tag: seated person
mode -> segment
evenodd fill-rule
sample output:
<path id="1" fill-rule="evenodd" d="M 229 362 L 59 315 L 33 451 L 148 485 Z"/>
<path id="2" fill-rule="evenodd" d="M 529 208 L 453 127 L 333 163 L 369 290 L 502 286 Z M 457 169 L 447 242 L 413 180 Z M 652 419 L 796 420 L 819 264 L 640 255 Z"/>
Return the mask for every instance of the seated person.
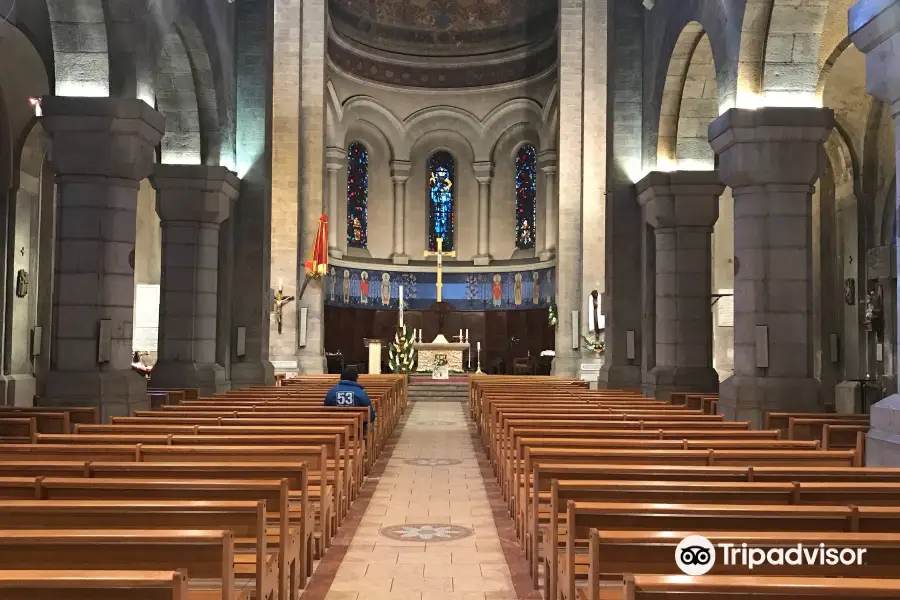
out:
<path id="1" fill-rule="evenodd" d="M 376 417 L 374 408 L 370 399 L 363 387 L 357 382 L 358 378 L 358 373 L 354 368 L 350 367 L 342 371 L 340 380 L 337 385 L 331 388 L 325 396 L 324 406 L 350 407 L 369 407 L 370 414 L 369 418 L 369 422 L 374 423 Z M 365 437 L 366 429 L 365 423 L 363 432 Z"/>

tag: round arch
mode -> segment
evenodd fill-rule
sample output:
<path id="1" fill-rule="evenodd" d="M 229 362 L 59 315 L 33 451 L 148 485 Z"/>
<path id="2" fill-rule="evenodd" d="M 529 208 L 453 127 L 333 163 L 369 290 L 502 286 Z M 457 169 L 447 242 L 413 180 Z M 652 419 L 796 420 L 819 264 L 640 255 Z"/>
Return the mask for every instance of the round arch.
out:
<path id="1" fill-rule="evenodd" d="M 709 39 L 700 23 L 695 21 L 687 24 L 677 39 L 668 65 L 661 104 L 657 145 L 657 168 L 662 170 L 683 169 L 711 169 L 714 165 L 714 154 L 707 140 L 707 127 L 718 115 L 718 90 L 713 52 Z"/>

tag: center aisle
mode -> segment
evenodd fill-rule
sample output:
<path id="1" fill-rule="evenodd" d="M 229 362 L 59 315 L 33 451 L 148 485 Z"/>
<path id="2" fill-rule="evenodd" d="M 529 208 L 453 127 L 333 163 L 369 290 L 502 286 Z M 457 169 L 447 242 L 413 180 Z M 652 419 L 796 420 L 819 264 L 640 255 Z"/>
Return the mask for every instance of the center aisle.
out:
<path id="1" fill-rule="evenodd" d="M 336 542 L 337 547 L 345 537 L 344 548 L 333 547 L 326 556 L 304 597 L 314 600 L 323 597 L 327 600 L 508 600 L 537 596 L 532 592 L 523 559 L 516 548 L 514 539 L 501 544 L 492 506 L 499 512 L 497 521 L 505 538 L 514 535 L 512 522 L 498 502 L 496 486 L 480 448 L 476 449 L 466 417 L 464 404 L 457 402 L 422 402 L 411 404 L 411 410 L 356 529 L 352 532 L 355 519 L 349 519 Z M 517 595 L 507 560 L 508 554 L 520 589 Z M 327 564 L 340 559 L 340 564 Z"/>

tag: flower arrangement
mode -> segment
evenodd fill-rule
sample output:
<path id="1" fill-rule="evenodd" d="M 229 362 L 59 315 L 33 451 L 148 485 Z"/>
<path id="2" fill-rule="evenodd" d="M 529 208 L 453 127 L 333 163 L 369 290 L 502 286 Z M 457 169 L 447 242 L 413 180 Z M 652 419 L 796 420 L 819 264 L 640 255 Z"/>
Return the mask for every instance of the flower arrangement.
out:
<path id="1" fill-rule="evenodd" d="M 414 341 L 412 329 L 408 333 L 404 328 L 398 331 L 389 347 L 389 366 L 392 372 L 400 374 L 410 373 L 415 371 L 417 362 L 417 353 L 413 346 Z"/>
<path id="2" fill-rule="evenodd" d="M 605 341 L 590 337 L 588 334 L 584 334 L 582 340 L 585 348 L 590 350 L 598 354 L 602 354 L 605 350 Z"/>
<path id="3" fill-rule="evenodd" d="M 554 330 L 557 326 L 558 322 L 558 311 L 557 307 L 555 303 L 551 303 L 548 310 L 548 320 L 549 326 Z"/>
<path id="4" fill-rule="evenodd" d="M 443 354 L 436 354 L 434 358 L 433 365 L 436 367 L 442 367 L 448 365 L 449 361 L 447 355 Z"/>

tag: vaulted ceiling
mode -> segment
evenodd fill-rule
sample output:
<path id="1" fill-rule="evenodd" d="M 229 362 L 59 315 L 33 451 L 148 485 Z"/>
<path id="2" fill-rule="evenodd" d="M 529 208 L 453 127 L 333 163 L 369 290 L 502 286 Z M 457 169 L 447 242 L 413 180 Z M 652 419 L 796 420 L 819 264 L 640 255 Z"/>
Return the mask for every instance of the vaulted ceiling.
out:
<path id="1" fill-rule="evenodd" d="M 335 66 L 357 76 L 389 84 L 420 87 L 455 88 L 506 83 L 524 79 L 553 67 L 556 61 L 556 29 L 558 18 L 558 0 L 329 0 L 331 31 L 329 54 Z"/>

